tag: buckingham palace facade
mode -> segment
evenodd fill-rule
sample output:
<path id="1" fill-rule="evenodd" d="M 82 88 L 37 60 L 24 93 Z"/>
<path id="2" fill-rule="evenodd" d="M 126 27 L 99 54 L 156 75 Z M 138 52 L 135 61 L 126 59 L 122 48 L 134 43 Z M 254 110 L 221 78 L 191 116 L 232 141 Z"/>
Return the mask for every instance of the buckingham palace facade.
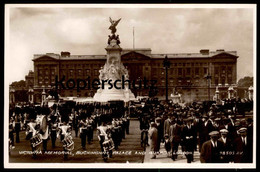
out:
<path id="1" fill-rule="evenodd" d="M 236 51 L 226 51 L 222 49 L 211 51 L 204 49 L 197 53 L 162 54 L 152 54 L 151 49 L 122 49 L 121 60 L 128 70 L 130 80 L 139 80 L 145 78 L 148 80 L 157 80 L 156 86 L 157 88 L 155 97 L 164 97 L 165 95 L 166 84 L 165 69 L 163 66 L 163 61 L 166 55 L 170 63 L 170 67 L 168 70 L 168 89 L 169 97 L 173 92 L 177 92 L 181 94 L 184 101 L 201 101 L 211 99 L 218 87 L 220 99 L 227 97 L 227 89 L 231 86 L 236 87 L 237 73 L 237 60 L 238 56 Z M 61 54 L 48 53 L 44 54 L 35 54 L 33 58 L 34 66 L 34 84 L 33 89 L 35 102 L 40 102 L 43 90 L 47 92 L 48 90 L 52 89 L 55 84 L 55 81 L 60 80 L 63 76 L 67 79 L 74 79 L 99 78 L 99 71 L 104 65 L 106 61 L 106 55 L 71 55 L 70 52 L 61 52 Z M 63 97 L 91 97 L 95 94 L 96 90 L 92 88 L 88 89 L 79 90 L 75 89 L 58 89 L 58 93 Z M 136 89 L 131 91 L 137 96 L 149 96 L 149 89 Z"/>

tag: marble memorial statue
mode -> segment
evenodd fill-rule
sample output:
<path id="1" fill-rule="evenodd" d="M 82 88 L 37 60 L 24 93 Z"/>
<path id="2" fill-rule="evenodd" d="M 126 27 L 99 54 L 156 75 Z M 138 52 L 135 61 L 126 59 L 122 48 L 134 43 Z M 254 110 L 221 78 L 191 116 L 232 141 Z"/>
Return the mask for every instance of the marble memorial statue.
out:
<path id="1" fill-rule="evenodd" d="M 106 48 L 105 48 L 107 52 L 107 60 L 104 66 L 99 70 L 100 76 L 99 74 L 100 84 L 103 81 L 108 80 L 106 81 L 111 80 L 113 85 L 116 80 L 120 80 L 121 81 L 116 83 L 120 86 L 122 85 L 121 80 L 123 75 L 125 80 L 129 79 L 128 71 L 124 66 L 121 61 L 121 53 L 122 49 L 119 44 L 120 44 L 119 35 L 115 35 L 116 31 L 116 27 L 120 21 L 122 19 L 117 20 L 113 20 L 109 17 L 111 24 L 110 28 L 112 35 L 108 35 L 108 44 Z M 112 100 L 122 100 L 126 102 L 136 99 L 134 95 L 128 87 L 126 84 L 124 89 L 117 89 L 113 87 L 113 89 L 108 89 L 110 85 L 106 82 L 103 88 L 98 89 L 96 94 L 93 97 L 95 101 L 104 102 L 106 102 Z"/>

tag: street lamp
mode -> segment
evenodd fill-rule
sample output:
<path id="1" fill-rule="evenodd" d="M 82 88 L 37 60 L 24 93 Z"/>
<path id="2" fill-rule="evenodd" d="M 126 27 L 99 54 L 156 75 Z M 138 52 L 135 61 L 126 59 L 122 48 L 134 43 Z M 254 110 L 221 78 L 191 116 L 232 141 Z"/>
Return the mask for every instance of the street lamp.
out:
<path id="1" fill-rule="evenodd" d="M 170 68 L 170 60 L 169 62 L 168 58 L 166 54 L 164 61 L 163 60 L 163 65 L 165 69 L 166 78 L 165 82 L 166 80 L 165 84 L 166 82 L 166 100 L 168 103 L 168 68 Z"/>
<path id="2" fill-rule="evenodd" d="M 208 99 L 210 102 L 210 81 L 212 77 L 211 74 L 210 76 L 208 72 L 208 75 L 205 77 L 208 82 Z"/>

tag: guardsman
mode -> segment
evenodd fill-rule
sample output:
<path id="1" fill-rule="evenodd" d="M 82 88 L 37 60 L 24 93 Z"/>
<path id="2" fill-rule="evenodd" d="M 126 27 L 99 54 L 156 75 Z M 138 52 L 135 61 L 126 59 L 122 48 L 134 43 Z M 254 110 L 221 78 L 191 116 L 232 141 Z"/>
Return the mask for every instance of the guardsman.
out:
<path id="1" fill-rule="evenodd" d="M 119 129 L 116 121 L 114 117 L 112 120 L 112 125 L 111 136 L 115 146 L 115 150 L 117 150 L 119 145 L 118 140 L 118 131 Z"/>
<path id="2" fill-rule="evenodd" d="M 27 125 L 26 135 L 26 139 L 29 140 L 34 136 L 36 135 L 38 131 L 37 132 L 38 127 L 37 129 L 38 126 L 34 118 L 31 118 L 29 123 Z M 31 145 L 32 151 L 36 150 L 35 149 L 31 143 Z M 37 157 L 36 156 L 35 152 L 34 154 L 33 152 L 33 158 Z"/>
<path id="3" fill-rule="evenodd" d="M 80 122 L 80 133 L 81 143 L 82 149 L 86 149 L 86 148 L 85 145 L 86 147 L 86 143 L 87 129 L 87 124 L 85 119 L 82 119 Z"/>
<path id="4" fill-rule="evenodd" d="M 123 123 L 121 119 L 121 118 L 116 119 L 118 120 L 119 132 L 119 146 L 120 144 L 121 143 L 123 138 L 123 132 L 124 134 L 123 129 L 122 125 L 123 127 Z"/>
<path id="5" fill-rule="evenodd" d="M 37 132 L 36 128 L 37 124 L 33 118 L 31 118 L 29 123 L 27 125 L 26 136 L 26 140 L 30 140 Z"/>
<path id="6" fill-rule="evenodd" d="M 50 118 L 51 118 L 50 123 L 50 128 L 51 132 L 50 133 L 52 144 L 52 148 L 55 148 L 55 144 L 57 135 L 58 126 L 57 119 L 57 115 L 55 114 L 53 115 L 51 115 Z"/>
<path id="7" fill-rule="evenodd" d="M 219 132 L 217 131 L 213 131 L 209 133 L 211 139 L 203 143 L 201 151 L 200 158 L 201 163 L 220 163 L 222 158 L 222 155 L 220 153 L 222 149 L 223 144 L 222 143 L 222 142 L 218 140 L 219 136 Z"/>
<path id="8" fill-rule="evenodd" d="M 14 119 L 15 125 L 16 140 L 16 143 L 19 143 L 20 141 L 20 139 L 19 134 L 21 129 L 21 125 L 19 115 L 20 112 L 17 108 L 16 114 Z"/>
<path id="9" fill-rule="evenodd" d="M 126 123 L 126 134 L 129 134 L 130 120 L 130 116 L 128 115 L 126 115 L 127 122 Z"/>
<path id="10" fill-rule="evenodd" d="M 87 136 L 88 144 L 90 144 L 93 137 L 93 120 L 89 117 L 88 116 L 86 120 L 87 130 Z"/>
<path id="11" fill-rule="evenodd" d="M 104 158 L 105 155 L 103 146 L 103 142 L 106 140 L 108 140 L 108 137 L 107 132 L 108 128 L 105 122 L 102 122 L 100 126 L 98 127 L 97 128 L 97 134 L 101 149 L 102 154 L 102 158 Z"/>
<path id="12" fill-rule="evenodd" d="M 65 137 L 67 135 L 71 133 L 71 128 L 69 124 L 65 121 L 64 120 L 63 125 L 62 123 L 59 127 L 60 131 L 60 138 L 62 142 Z"/>
<path id="13" fill-rule="evenodd" d="M 71 127 L 72 129 L 73 127 L 73 119 L 74 115 L 72 114 L 74 114 L 74 110 L 73 109 L 71 114 L 69 114 L 69 122 L 68 123 Z"/>
<path id="14" fill-rule="evenodd" d="M 47 128 L 45 132 L 40 134 L 42 134 L 43 151 L 43 154 L 46 150 L 47 152 L 47 144 L 49 136 L 49 127 L 47 124 Z"/>
<path id="15" fill-rule="evenodd" d="M 122 120 L 122 138 L 125 139 L 126 130 L 126 126 L 127 120 L 125 117 L 121 117 L 120 120 L 121 122 Z"/>
<path id="16" fill-rule="evenodd" d="M 11 116 L 9 123 L 9 138 L 11 141 L 12 147 L 14 147 L 14 133 L 13 120 Z"/>
<path id="17" fill-rule="evenodd" d="M 75 136 L 78 137 L 79 122 L 79 116 L 77 111 L 75 111 L 73 115 L 74 115 L 73 120 L 73 127 L 75 131 Z"/>
<path id="18" fill-rule="evenodd" d="M 187 163 L 191 163 L 193 161 L 194 149 L 194 140 L 196 133 L 196 132 L 193 125 L 192 124 L 193 119 L 194 118 L 190 117 L 185 121 L 187 121 L 187 125 L 183 127 L 183 133 L 182 131 L 183 137 L 182 135 L 183 139 L 183 142 L 185 154 L 187 159 Z"/>
<path id="19" fill-rule="evenodd" d="M 253 143 L 252 138 L 247 137 L 247 128 L 241 128 L 237 131 L 241 134 L 235 140 L 233 144 L 234 146 L 235 153 L 234 160 L 235 163 L 252 163 L 253 153 Z"/>

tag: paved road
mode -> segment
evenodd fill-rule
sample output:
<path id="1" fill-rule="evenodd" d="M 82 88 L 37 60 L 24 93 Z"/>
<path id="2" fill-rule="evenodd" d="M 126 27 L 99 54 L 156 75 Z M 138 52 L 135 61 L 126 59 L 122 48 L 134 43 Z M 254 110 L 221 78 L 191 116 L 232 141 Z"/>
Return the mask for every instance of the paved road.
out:
<path id="1" fill-rule="evenodd" d="M 183 154 L 178 155 L 177 159 L 174 162 L 169 156 L 168 158 L 167 153 L 164 147 L 164 145 L 165 144 L 161 143 L 160 148 L 160 154 L 156 156 L 156 159 L 151 159 L 152 157 L 152 155 L 150 151 L 150 147 L 151 146 L 147 147 L 144 160 L 144 163 L 187 163 L 187 161 L 186 157 L 182 155 Z M 194 154 L 194 162 L 191 163 L 200 163 L 200 155 L 199 151 L 195 151 Z M 179 146 L 179 150 L 178 150 L 181 154 L 181 146 Z"/>
<path id="2" fill-rule="evenodd" d="M 25 131 L 20 132 L 20 143 L 15 143 L 15 147 L 12 151 L 9 160 L 10 163 L 59 163 L 63 162 L 68 163 L 104 163 L 101 155 L 96 153 L 100 153 L 100 146 L 96 135 L 96 131 L 94 131 L 94 139 L 92 144 L 86 145 L 86 150 L 81 149 L 81 141 L 79 137 L 73 137 L 75 147 L 72 153 L 75 155 L 70 155 L 68 160 L 64 161 L 62 154 L 58 155 L 59 154 L 39 154 L 36 159 L 32 159 L 32 155 L 26 154 L 21 154 L 22 151 L 32 151 L 28 140 L 25 140 Z M 114 151 L 113 157 L 106 162 L 111 163 L 126 163 L 127 161 L 130 163 L 142 163 L 144 159 L 144 154 L 141 153 L 142 149 L 140 145 L 140 137 L 139 122 L 136 120 L 131 120 L 130 125 L 130 134 L 126 135 L 126 139 L 123 139 L 117 151 L 118 152 Z M 61 153 L 63 149 L 60 140 L 56 140 L 57 147 L 53 149 L 51 146 L 51 140 L 49 140 L 47 149 L 51 152 Z M 82 154 L 77 154 L 79 152 Z"/>

